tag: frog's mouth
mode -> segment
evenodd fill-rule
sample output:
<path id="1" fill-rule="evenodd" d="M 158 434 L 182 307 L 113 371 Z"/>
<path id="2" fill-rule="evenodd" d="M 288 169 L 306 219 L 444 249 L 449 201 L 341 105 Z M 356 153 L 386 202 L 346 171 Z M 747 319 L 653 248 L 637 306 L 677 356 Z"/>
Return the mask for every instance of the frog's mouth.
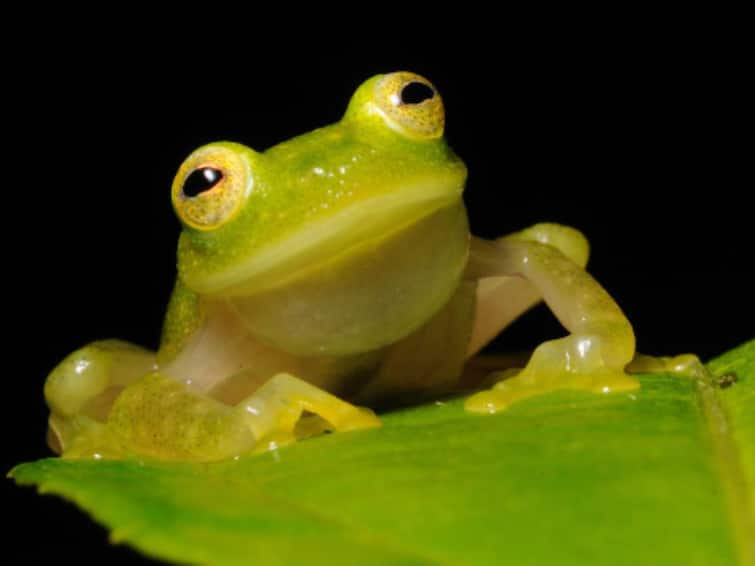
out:
<path id="1" fill-rule="evenodd" d="M 353 204 L 324 219 L 310 223 L 283 239 L 256 251 L 247 259 L 228 269 L 193 280 L 189 279 L 185 281 L 190 288 L 202 294 L 229 296 L 244 296 L 277 286 L 294 277 L 304 270 L 312 269 L 328 261 L 365 250 L 367 246 L 377 247 L 382 239 L 389 238 L 442 208 L 460 204 L 464 184 L 456 179 L 424 180 L 420 183 L 404 186 L 397 190 Z"/>

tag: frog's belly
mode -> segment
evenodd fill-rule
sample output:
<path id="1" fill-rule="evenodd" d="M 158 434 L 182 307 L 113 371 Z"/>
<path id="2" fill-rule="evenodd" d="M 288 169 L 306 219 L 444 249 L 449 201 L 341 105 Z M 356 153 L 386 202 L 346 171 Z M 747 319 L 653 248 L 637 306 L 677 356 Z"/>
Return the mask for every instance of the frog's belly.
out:
<path id="1" fill-rule="evenodd" d="M 419 401 L 453 391 L 461 378 L 467 355 L 467 349 L 474 325 L 477 282 L 466 281 L 461 283 L 447 304 L 424 325 L 403 339 L 385 349 L 379 365 L 369 381 L 352 397 L 354 401 L 361 404 L 372 405 L 393 401 L 402 403 Z"/>
<path id="2" fill-rule="evenodd" d="M 208 394 L 228 404 L 237 404 L 277 373 L 289 373 L 344 398 L 368 405 L 394 398 L 403 400 L 435 394 L 449 389 L 460 376 L 472 327 L 474 313 L 475 287 L 474 283 L 463 283 L 445 306 L 420 328 L 392 345 L 376 350 L 344 356 L 298 356 L 271 345 L 251 335 L 236 313 L 221 303 L 209 305 L 205 325 L 177 358 L 161 369 L 165 373 L 200 392 Z"/>

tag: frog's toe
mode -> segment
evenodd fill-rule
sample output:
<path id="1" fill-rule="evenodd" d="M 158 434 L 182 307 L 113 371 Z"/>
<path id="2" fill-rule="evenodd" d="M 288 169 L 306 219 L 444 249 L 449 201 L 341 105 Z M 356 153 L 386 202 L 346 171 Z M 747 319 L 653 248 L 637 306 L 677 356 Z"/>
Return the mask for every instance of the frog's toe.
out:
<path id="1" fill-rule="evenodd" d="M 341 432 L 379 427 L 382 423 L 372 410 L 362 407 L 353 406 L 339 400 L 337 401 L 348 407 L 337 407 L 338 416 L 330 416 L 336 423 L 330 422 L 317 414 L 308 412 L 303 414 L 291 428 L 291 416 L 275 419 L 269 424 L 270 432 L 262 433 L 259 428 L 256 429 L 259 434 L 263 434 L 255 446 L 253 452 L 257 453 L 271 450 L 328 432 L 336 431 Z M 257 405 L 264 413 L 266 409 Z"/>
<path id="2" fill-rule="evenodd" d="M 379 427 L 382 423 L 375 413 L 371 409 L 364 407 L 356 407 L 357 411 L 351 416 L 343 422 L 341 430 L 345 431 Z"/>
<path id="3" fill-rule="evenodd" d="M 680 377 L 696 379 L 710 379 L 710 374 L 706 367 L 696 355 L 687 353 L 674 356 L 652 356 L 641 354 L 636 354 L 634 358 L 627 367 L 627 371 L 634 373 L 668 373 Z"/>
<path id="4" fill-rule="evenodd" d="M 536 391 L 527 389 L 523 387 L 510 387 L 511 383 L 501 382 L 491 389 L 479 392 L 468 397 L 465 402 L 465 410 L 477 413 L 487 413 L 492 414 L 503 410 L 515 402 L 538 394 Z M 509 385 L 506 388 L 497 386 L 505 384 Z"/>

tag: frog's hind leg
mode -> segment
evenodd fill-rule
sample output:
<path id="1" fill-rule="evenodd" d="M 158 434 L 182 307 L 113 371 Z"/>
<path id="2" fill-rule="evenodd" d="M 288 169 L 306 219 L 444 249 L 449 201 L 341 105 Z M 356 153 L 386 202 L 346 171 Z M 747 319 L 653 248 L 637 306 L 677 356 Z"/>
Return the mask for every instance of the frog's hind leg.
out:
<path id="1" fill-rule="evenodd" d="M 59 453 L 64 452 L 83 431 L 94 432 L 105 420 L 114 400 L 125 387 L 155 368 L 155 353 L 121 340 L 103 340 L 88 344 L 68 356 L 54 368 L 47 378 L 44 388 L 45 397 L 50 410 L 48 443 L 53 450 Z"/>
<path id="2" fill-rule="evenodd" d="M 470 348 L 472 353 L 484 343 L 485 339 L 542 298 L 562 324 L 571 334 L 567 337 L 546 342 L 536 348 L 526 366 L 513 377 L 499 382 L 491 389 L 474 395 L 466 401 L 466 410 L 489 413 L 502 410 L 515 401 L 556 390 L 569 388 L 601 392 L 629 390 L 639 387 L 638 381 L 626 373 L 624 368 L 633 359 L 635 343 L 632 327 L 613 299 L 583 268 L 588 252 L 586 240 L 575 230 L 552 224 L 541 224 L 495 241 L 473 239 L 467 275 L 480 280 L 482 292 L 486 291 L 485 279 L 507 277 L 496 290 L 488 283 L 487 295 L 477 295 L 482 302 L 478 307 L 478 312 L 503 314 L 503 320 L 487 322 L 487 328 L 475 332 Z M 519 293 L 512 297 L 512 289 Z"/>
<path id="3" fill-rule="evenodd" d="M 247 398 L 233 406 L 225 404 L 155 371 L 125 389 L 116 401 L 108 418 L 107 426 L 110 442 L 129 451 L 163 460 L 214 461 L 226 459 L 257 451 L 269 450 L 325 430 L 341 431 L 380 426 L 380 420 L 369 410 L 354 406 L 302 380 L 287 374 L 277 374 Z M 320 419 L 312 426 L 313 419 L 303 419 L 305 411 Z M 79 453 L 85 455 L 92 452 L 86 445 Z M 309 424 L 304 431 L 300 425 L 302 419 Z"/>

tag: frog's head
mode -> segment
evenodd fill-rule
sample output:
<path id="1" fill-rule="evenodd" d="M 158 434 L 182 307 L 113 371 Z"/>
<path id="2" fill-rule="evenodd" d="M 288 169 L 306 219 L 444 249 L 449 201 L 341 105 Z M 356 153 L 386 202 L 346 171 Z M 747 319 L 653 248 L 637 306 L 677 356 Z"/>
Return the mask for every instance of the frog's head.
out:
<path id="1" fill-rule="evenodd" d="M 184 227 L 179 243 L 178 259 L 179 275 L 187 286 L 202 296 L 239 300 L 291 286 L 290 281 L 313 282 L 325 272 L 355 275 L 362 272 L 366 287 L 359 290 L 362 297 L 384 295 L 392 290 L 402 292 L 399 272 L 381 288 L 369 266 L 392 243 L 401 243 L 379 268 L 384 280 L 388 271 L 400 271 L 409 279 L 424 278 L 425 295 L 433 296 L 431 308 L 438 309 L 458 282 L 466 260 L 468 229 L 461 199 L 467 169 L 444 141 L 444 104 L 432 83 L 413 73 L 399 72 L 370 78 L 357 89 L 341 121 L 284 142 L 261 153 L 235 143 L 222 142 L 200 147 L 179 168 L 171 190 L 174 207 Z M 331 281 L 332 298 L 342 300 L 348 289 L 340 289 Z M 323 308 L 323 296 L 313 301 Z M 433 249 L 422 250 L 422 246 L 431 244 Z"/>

